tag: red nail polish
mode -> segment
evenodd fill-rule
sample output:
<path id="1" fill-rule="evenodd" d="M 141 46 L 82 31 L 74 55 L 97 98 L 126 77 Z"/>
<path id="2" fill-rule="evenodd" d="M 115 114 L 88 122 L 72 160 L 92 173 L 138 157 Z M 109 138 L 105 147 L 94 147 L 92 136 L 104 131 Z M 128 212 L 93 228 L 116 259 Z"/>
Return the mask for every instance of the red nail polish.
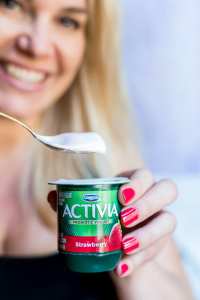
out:
<path id="1" fill-rule="evenodd" d="M 138 241 L 135 237 L 131 237 L 129 238 L 125 238 L 122 243 L 123 250 L 125 254 L 128 254 L 139 248 L 139 246 L 140 246 Z"/>
<path id="2" fill-rule="evenodd" d="M 122 224 L 126 227 L 127 226 L 136 221 L 139 217 L 139 215 L 137 209 L 134 207 L 130 207 L 128 208 L 127 208 L 122 211 L 121 211 L 120 215 Z"/>
<path id="3" fill-rule="evenodd" d="M 127 204 L 132 200 L 135 195 L 135 190 L 133 188 L 127 187 L 129 188 L 125 188 L 122 192 L 123 197 L 125 202 L 125 204 Z"/>
<path id="4" fill-rule="evenodd" d="M 128 271 L 128 265 L 124 263 L 124 264 L 121 265 L 121 270 L 120 275 L 122 275 Z"/>

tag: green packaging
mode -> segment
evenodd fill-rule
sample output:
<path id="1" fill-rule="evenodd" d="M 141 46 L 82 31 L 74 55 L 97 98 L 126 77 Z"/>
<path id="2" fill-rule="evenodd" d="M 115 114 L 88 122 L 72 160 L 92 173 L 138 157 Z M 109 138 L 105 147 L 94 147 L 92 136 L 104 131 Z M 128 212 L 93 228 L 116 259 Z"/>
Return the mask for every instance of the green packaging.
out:
<path id="1" fill-rule="evenodd" d="M 113 178 L 108 178 L 68 180 L 61 179 L 56 181 L 52 181 L 48 183 L 57 186 L 58 198 L 58 249 L 60 253 L 64 255 L 67 267 L 73 271 L 86 273 L 112 271 L 115 267 L 120 259 L 122 253 L 121 248 L 122 231 L 118 215 L 121 207 L 118 201 L 118 192 L 121 185 L 129 182 L 129 178 L 118 177 Z"/>

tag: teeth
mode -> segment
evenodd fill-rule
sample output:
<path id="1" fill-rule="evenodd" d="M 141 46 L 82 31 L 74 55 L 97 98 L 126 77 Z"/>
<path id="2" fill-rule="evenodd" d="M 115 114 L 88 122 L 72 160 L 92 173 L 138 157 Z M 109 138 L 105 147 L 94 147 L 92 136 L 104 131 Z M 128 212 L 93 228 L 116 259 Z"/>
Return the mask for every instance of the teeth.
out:
<path id="1" fill-rule="evenodd" d="M 8 63 L 9 64 L 5 64 L 5 69 L 8 74 L 19 80 L 30 83 L 38 83 L 44 80 L 45 76 L 45 74 L 40 72 L 30 71 L 26 69 L 19 67 L 18 67 L 15 65 Z"/>

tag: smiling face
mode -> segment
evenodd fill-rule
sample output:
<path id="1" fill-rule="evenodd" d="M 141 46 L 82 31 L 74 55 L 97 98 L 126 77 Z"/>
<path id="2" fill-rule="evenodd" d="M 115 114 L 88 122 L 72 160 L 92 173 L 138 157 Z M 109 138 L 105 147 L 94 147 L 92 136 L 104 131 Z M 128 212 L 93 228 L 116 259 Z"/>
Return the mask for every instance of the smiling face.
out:
<path id="1" fill-rule="evenodd" d="M 85 29 L 87 22 L 87 0 L 47 0 L 43 1 L 39 0 L 0 0 L 0 110 L 19 117 L 28 118 L 35 117 L 48 108 L 51 104 L 59 99 L 69 87 L 77 73 L 81 65 L 83 59 L 85 47 Z"/>

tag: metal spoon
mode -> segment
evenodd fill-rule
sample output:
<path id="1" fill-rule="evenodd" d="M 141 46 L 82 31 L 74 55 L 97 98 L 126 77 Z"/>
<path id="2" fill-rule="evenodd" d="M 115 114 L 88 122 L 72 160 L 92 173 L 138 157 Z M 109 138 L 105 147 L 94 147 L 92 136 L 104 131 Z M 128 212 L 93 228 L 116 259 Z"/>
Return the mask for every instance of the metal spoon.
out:
<path id="1" fill-rule="evenodd" d="M 101 136 L 98 134 L 94 132 L 90 132 L 76 133 L 72 132 L 68 133 L 63 133 L 58 135 L 52 136 L 48 136 L 40 135 L 35 132 L 28 126 L 24 123 L 7 114 L 0 112 L 0 116 L 4 117 L 12 121 L 25 128 L 33 137 L 46 146 L 54 150 L 58 150 L 63 151 L 77 153 L 105 153 L 106 149 L 105 143 Z"/>

